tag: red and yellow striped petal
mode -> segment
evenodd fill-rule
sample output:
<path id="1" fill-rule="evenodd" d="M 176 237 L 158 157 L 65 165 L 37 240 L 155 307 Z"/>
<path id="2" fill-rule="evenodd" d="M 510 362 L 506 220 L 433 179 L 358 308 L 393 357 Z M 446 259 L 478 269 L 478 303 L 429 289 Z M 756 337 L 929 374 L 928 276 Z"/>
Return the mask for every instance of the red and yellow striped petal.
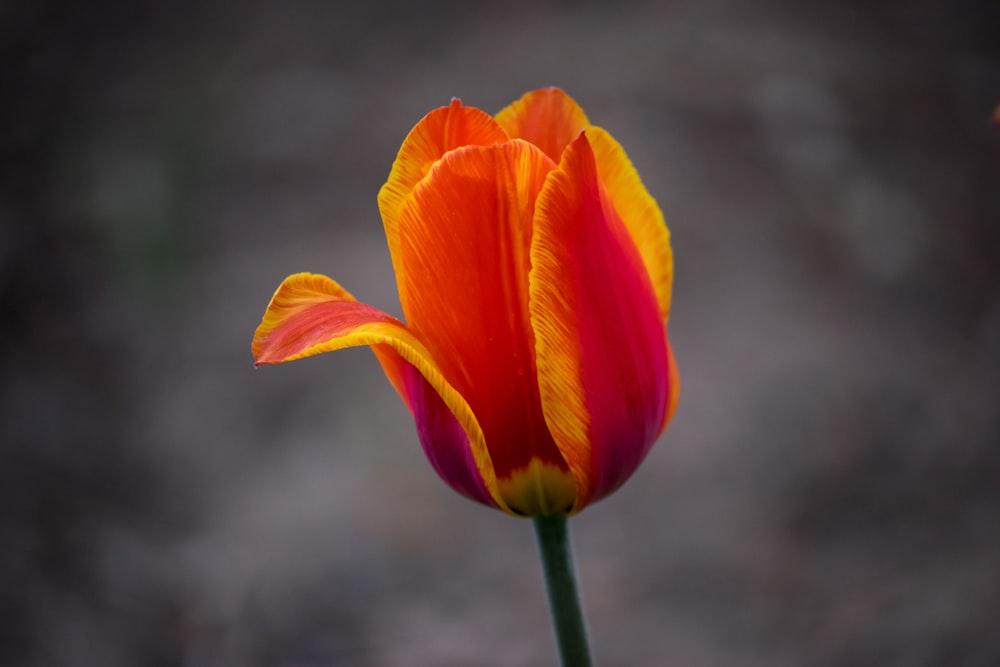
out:
<path id="1" fill-rule="evenodd" d="M 436 109 L 425 116 L 411 131 L 402 144 L 387 181 L 379 192 L 378 203 L 384 226 L 393 266 L 398 284 L 404 271 L 399 259 L 399 212 L 405 200 L 438 160 L 449 151 L 468 145 L 489 145 L 507 141 L 508 137 L 493 118 L 479 109 L 463 106 L 458 99 L 454 99 L 449 106 Z"/>
<path id="2" fill-rule="evenodd" d="M 481 428 L 467 402 L 446 378 L 424 345 L 399 321 L 377 309 L 356 301 L 347 291 L 325 276 L 300 272 L 285 279 L 274 295 L 255 334 L 252 349 L 257 364 L 274 364 L 350 347 L 371 345 L 388 377 L 414 415 L 424 449 L 432 465 L 442 478 L 460 493 L 485 504 L 509 511 L 502 498 Z"/>
<path id="3" fill-rule="evenodd" d="M 581 107 L 568 95 L 559 88 L 550 87 L 527 93 L 518 100 L 496 114 L 496 121 L 510 137 L 523 139 L 538 147 L 557 164 L 565 147 L 579 135 L 580 131 L 588 128 L 590 124 Z"/>
<path id="4" fill-rule="evenodd" d="M 655 290 L 663 322 L 668 320 L 672 293 L 673 273 L 673 257 L 669 232 L 662 214 L 656 202 L 643 185 L 637 172 L 621 146 L 609 133 L 599 127 L 589 127 L 586 132 L 593 151 L 599 179 L 638 249 Z"/>
<path id="5" fill-rule="evenodd" d="M 529 257 L 535 201 L 554 163 L 535 147 L 521 140 L 490 146 L 471 146 L 447 153 L 416 188 L 401 209 L 399 219 L 400 251 L 405 271 L 401 284 L 401 298 L 409 327 L 425 345 L 448 379 L 467 401 L 481 426 L 502 493 L 512 510 L 532 515 L 562 512 L 574 503 L 575 491 L 573 479 L 545 424 L 536 376 L 533 334 L 528 315 L 528 285 Z"/>
<path id="6" fill-rule="evenodd" d="M 663 429 L 676 386 L 672 383 L 667 338 L 653 286 L 629 231 L 619 217 L 610 197 L 602 189 L 593 152 L 586 136 L 581 134 L 564 152 L 558 169 L 551 173 L 538 199 L 531 250 L 530 317 L 535 334 L 540 393 L 546 422 L 577 480 L 578 492 L 574 512 L 613 491 L 633 473 Z"/>

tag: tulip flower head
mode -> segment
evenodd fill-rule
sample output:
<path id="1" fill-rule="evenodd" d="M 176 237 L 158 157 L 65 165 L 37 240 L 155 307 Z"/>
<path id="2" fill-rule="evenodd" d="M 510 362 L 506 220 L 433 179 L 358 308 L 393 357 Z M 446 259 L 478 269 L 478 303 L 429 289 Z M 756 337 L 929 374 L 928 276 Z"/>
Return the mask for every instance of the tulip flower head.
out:
<path id="1" fill-rule="evenodd" d="M 667 335 L 673 275 L 671 243 L 661 212 L 619 144 L 604 130 L 591 124 L 577 103 L 557 88 L 529 92 L 495 116 L 457 101 L 428 113 L 406 137 L 378 200 L 403 312 L 403 321 L 358 301 L 332 279 L 309 273 L 292 274 L 277 289 L 255 334 L 252 348 L 257 364 L 273 364 L 353 346 L 370 346 L 415 420 L 420 442 L 434 470 L 456 491 L 479 502 L 519 516 L 570 515 L 614 491 L 632 475 L 672 417 L 680 386 Z"/>

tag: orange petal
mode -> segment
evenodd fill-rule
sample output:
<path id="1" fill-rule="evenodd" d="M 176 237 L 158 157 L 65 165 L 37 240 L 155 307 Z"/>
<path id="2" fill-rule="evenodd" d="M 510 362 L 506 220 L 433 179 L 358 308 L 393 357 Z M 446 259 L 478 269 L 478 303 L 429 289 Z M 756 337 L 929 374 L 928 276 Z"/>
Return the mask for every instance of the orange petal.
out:
<path id="1" fill-rule="evenodd" d="M 668 338 L 668 352 L 669 374 L 668 382 L 670 389 L 670 396 L 664 421 L 661 431 L 667 426 L 672 419 L 677 407 L 680 393 L 680 382 L 679 373 L 671 346 Z"/>
<path id="2" fill-rule="evenodd" d="M 377 309 L 357 301 L 339 285 L 325 276 L 302 273 L 289 276 L 276 291 L 255 334 L 252 348 L 257 364 L 273 364 L 349 347 L 372 346 L 387 375 L 415 417 L 422 443 L 432 465 L 447 483 L 461 493 L 479 501 L 509 511 L 501 497 L 482 431 L 466 400 L 447 380 L 423 344 L 402 323 Z"/>
<path id="3" fill-rule="evenodd" d="M 527 93 L 518 100 L 496 114 L 496 120 L 511 138 L 520 138 L 536 145 L 557 164 L 565 147 L 579 135 L 580 131 L 591 126 L 581 107 L 561 89 L 550 87 Z"/>
<path id="4" fill-rule="evenodd" d="M 404 271 L 399 258 L 399 212 L 404 202 L 418 182 L 424 178 L 434 163 L 450 150 L 468 145 L 488 145 L 507 141 L 508 137 L 492 117 L 479 109 L 463 106 L 458 99 L 454 99 L 449 106 L 436 109 L 425 116 L 411 131 L 402 144 L 387 181 L 379 191 L 378 202 L 395 273 L 398 284 Z"/>
<path id="5" fill-rule="evenodd" d="M 439 363 L 444 373 L 469 404 L 481 425 L 498 479 L 504 482 L 536 461 L 563 472 L 568 470 L 545 424 L 536 377 L 533 336 L 528 317 L 529 248 L 536 196 L 554 165 L 540 150 L 522 140 L 486 147 L 470 146 L 445 154 L 407 200 L 400 212 L 401 257 L 406 268 L 401 287 L 401 299 L 408 324 Z M 514 493 L 507 497 L 508 505 L 527 514 L 545 514 L 566 509 L 574 500 L 561 492 L 546 496 L 556 485 L 525 484 L 523 488 L 537 490 L 544 485 L 542 498 L 531 498 L 529 493 Z"/>
<path id="6" fill-rule="evenodd" d="M 638 249 L 656 292 L 663 321 L 668 321 L 673 281 L 673 256 L 670 241 L 670 234 L 658 205 L 643 185 L 637 172 L 621 146 L 608 132 L 598 127 L 592 127 L 587 130 L 587 136 L 592 148 L 600 180 Z"/>
<path id="7" fill-rule="evenodd" d="M 546 422 L 579 484 L 574 512 L 614 490 L 633 473 L 663 429 L 673 392 L 666 336 L 652 284 L 633 241 L 599 182 L 594 156 L 586 136 L 582 135 L 566 149 L 558 169 L 552 172 L 538 200 L 531 251 L 530 312 L 535 335 L 540 391 Z"/>

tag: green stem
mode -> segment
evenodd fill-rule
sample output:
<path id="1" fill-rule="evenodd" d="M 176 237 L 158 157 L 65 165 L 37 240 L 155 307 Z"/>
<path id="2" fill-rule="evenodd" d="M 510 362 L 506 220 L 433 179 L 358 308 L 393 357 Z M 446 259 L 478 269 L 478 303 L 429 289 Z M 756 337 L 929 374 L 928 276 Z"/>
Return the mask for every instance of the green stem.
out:
<path id="1" fill-rule="evenodd" d="M 540 552 L 555 632 L 563 667 L 591 667 L 591 660 L 568 534 L 566 516 L 542 516 L 533 519 Z"/>

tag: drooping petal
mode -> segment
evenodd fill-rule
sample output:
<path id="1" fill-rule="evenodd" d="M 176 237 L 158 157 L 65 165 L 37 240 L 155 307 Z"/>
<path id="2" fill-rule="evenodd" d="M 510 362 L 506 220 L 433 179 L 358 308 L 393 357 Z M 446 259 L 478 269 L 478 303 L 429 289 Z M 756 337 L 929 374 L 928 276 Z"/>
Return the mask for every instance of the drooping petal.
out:
<path id="1" fill-rule="evenodd" d="M 440 391 L 434 387 L 439 381 L 432 382 L 414 365 L 409 362 L 389 345 L 373 345 L 372 349 L 390 380 L 414 416 L 419 440 L 427 458 L 438 475 L 457 491 L 465 496 L 509 512 L 498 489 L 481 430 L 467 406 L 460 403 L 456 409 L 463 417 L 461 422 L 449 404 L 459 403 L 442 397 L 448 395 L 448 389 Z"/>
<path id="2" fill-rule="evenodd" d="M 551 173 L 538 200 L 531 250 L 530 315 L 536 338 L 537 365 L 543 409 L 549 428 L 579 483 L 575 511 L 613 491 L 633 473 L 663 429 L 675 387 L 671 382 L 668 346 L 656 296 L 636 246 L 599 181 L 594 156 L 586 136 L 582 134 L 565 150 L 558 169 Z"/>
<path id="3" fill-rule="evenodd" d="M 486 504 L 507 510 L 500 493 L 481 429 L 465 398 L 452 386 L 421 341 L 399 321 L 377 309 L 357 301 L 343 288 L 325 276 L 301 273 L 287 277 L 274 295 L 255 334 L 252 349 L 257 364 L 279 363 L 330 351 L 359 346 L 372 346 L 388 377 L 414 415 L 422 444 L 432 465 L 445 481 L 462 494 Z"/>
<path id="4" fill-rule="evenodd" d="M 492 117 L 477 108 L 464 106 L 455 98 L 449 106 L 436 109 L 427 114 L 411 131 L 402 144 L 387 181 L 379 192 L 378 203 L 384 226 L 393 266 L 398 284 L 404 271 L 399 258 L 399 230 L 398 215 L 403 203 L 420 180 L 424 178 L 436 161 L 449 151 L 467 145 L 488 145 L 508 141 L 508 136 Z"/>
<path id="5" fill-rule="evenodd" d="M 522 140 L 502 144 L 466 147 L 447 153 L 413 192 L 400 211 L 401 258 L 406 269 L 401 285 L 401 298 L 409 327 L 425 344 L 445 375 L 468 402 L 480 425 L 504 496 L 510 508 L 528 514 L 546 514 L 566 510 L 574 501 L 576 485 L 545 424 L 536 377 L 533 336 L 528 313 L 529 251 L 535 200 L 554 164 L 541 151 Z"/>
<path id="6" fill-rule="evenodd" d="M 579 135 L 580 131 L 589 127 L 590 123 L 582 109 L 572 98 L 559 88 L 550 87 L 529 92 L 497 114 L 495 119 L 511 138 L 518 138 L 526 140 L 539 148 L 557 164 L 565 147 Z"/>
<path id="7" fill-rule="evenodd" d="M 668 321 L 671 300 L 673 277 L 673 256 L 670 241 L 670 234 L 658 205 L 643 185 L 637 172 L 621 146 L 609 133 L 599 127 L 589 127 L 586 134 L 592 148 L 599 178 L 620 217 L 631 235 L 639 251 L 656 293 L 663 321 Z"/>

